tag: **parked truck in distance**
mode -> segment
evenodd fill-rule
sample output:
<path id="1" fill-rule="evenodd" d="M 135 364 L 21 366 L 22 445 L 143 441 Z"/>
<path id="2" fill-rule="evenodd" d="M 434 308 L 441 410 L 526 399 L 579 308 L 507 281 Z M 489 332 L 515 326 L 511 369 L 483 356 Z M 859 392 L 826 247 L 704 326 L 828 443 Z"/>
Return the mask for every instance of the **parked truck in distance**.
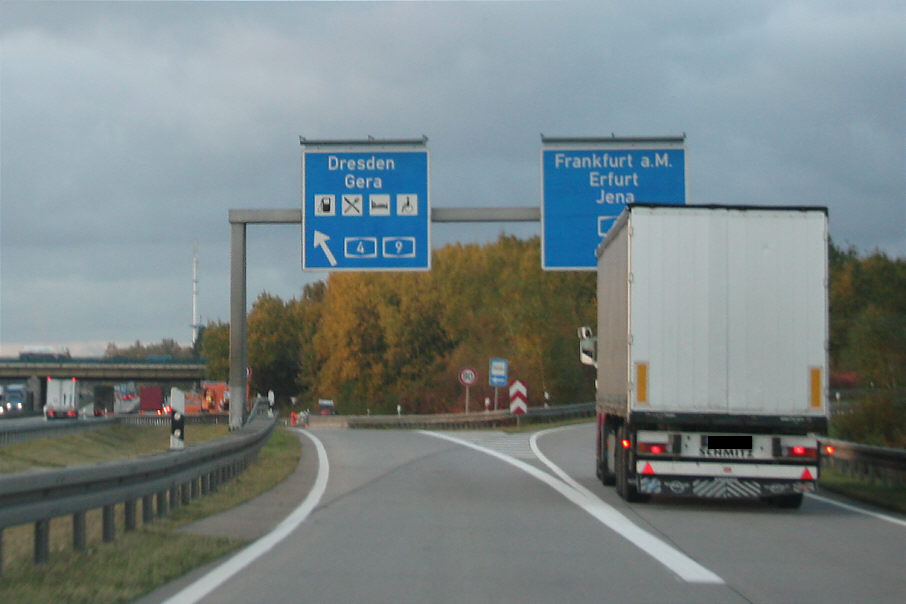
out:
<path id="1" fill-rule="evenodd" d="M 129 414 L 137 411 L 140 403 L 140 394 L 135 382 L 131 381 L 121 383 L 114 385 L 114 412 L 116 415 Z"/>
<path id="2" fill-rule="evenodd" d="M 0 418 L 19 416 L 30 413 L 29 398 L 29 393 L 25 384 L 17 383 L 0 386 Z"/>
<path id="3" fill-rule="evenodd" d="M 589 327 L 579 328 L 581 361 L 597 367 L 597 417 L 596 468 L 598 477 L 628 501 L 644 501 L 652 495 L 691 496 L 711 498 L 764 498 L 781 507 L 799 507 L 804 492 L 815 490 L 818 477 L 818 436 L 827 429 L 827 209 L 798 207 L 673 206 L 629 204 L 598 249 L 598 325 L 596 338 Z"/>
<path id="4" fill-rule="evenodd" d="M 162 413 L 164 402 L 164 395 L 162 387 L 158 386 L 141 386 L 139 393 L 139 409 L 140 413 Z"/>
<path id="5" fill-rule="evenodd" d="M 79 415 L 79 386 L 77 378 L 65 379 L 56 379 L 48 377 L 46 381 L 46 403 L 44 409 L 45 420 L 58 419 L 77 419 Z"/>

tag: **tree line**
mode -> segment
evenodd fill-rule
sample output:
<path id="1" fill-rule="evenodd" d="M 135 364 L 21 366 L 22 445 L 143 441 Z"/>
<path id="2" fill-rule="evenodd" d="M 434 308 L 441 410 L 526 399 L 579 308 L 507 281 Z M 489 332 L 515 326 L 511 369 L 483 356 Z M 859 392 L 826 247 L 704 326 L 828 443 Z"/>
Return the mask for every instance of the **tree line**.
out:
<path id="1" fill-rule="evenodd" d="M 450 245 L 434 252 L 431 272 L 332 273 L 326 281 L 305 286 L 300 297 L 285 301 L 264 291 L 256 300 L 248 316 L 248 351 L 253 390 L 274 390 L 280 397 L 297 396 L 304 407 L 310 407 L 320 398 L 335 399 L 339 413 L 395 413 L 398 404 L 407 413 L 461 412 L 465 403 L 464 387 L 457 381 L 461 368 L 473 367 L 479 375 L 478 383 L 470 389 L 471 409 L 483 408 L 485 397 L 494 400 L 494 389 L 488 385 L 488 360 L 499 357 L 508 359 L 510 379 L 520 379 L 527 384 L 530 404 L 543 404 L 547 392 L 552 403 L 594 401 L 594 374 L 578 363 L 576 327 L 595 321 L 595 274 L 591 272 L 545 272 L 540 269 L 540 238 L 525 240 L 503 235 L 495 244 Z M 202 333 L 202 350 L 211 376 L 225 380 L 228 374 L 229 324 L 210 322 Z M 498 392 L 501 406 L 506 404 L 507 392 Z"/>
<path id="2" fill-rule="evenodd" d="M 830 360 L 832 370 L 839 375 L 851 372 L 853 383 L 840 384 L 891 390 L 906 388 L 906 259 L 892 259 L 879 251 L 861 258 L 855 248 L 842 249 L 831 243 L 829 251 Z"/>
<path id="3" fill-rule="evenodd" d="M 510 360 L 510 377 L 527 383 L 530 405 L 543 404 L 547 392 L 552 403 L 594 401 L 594 372 L 577 361 L 576 327 L 596 324 L 596 276 L 594 272 L 547 272 L 540 269 L 540 240 L 502 236 L 492 244 L 450 245 L 435 251 L 431 272 L 332 273 L 327 280 L 305 286 L 299 297 L 288 300 L 263 292 L 254 303 L 248 317 L 248 349 L 253 391 L 275 390 L 282 403 L 295 395 L 302 407 L 312 407 L 318 398 L 334 398 L 341 413 L 394 413 L 398 404 L 409 414 L 463 410 L 464 390 L 456 378 L 463 367 L 473 367 L 479 374 L 479 382 L 471 390 L 472 409 L 482 408 L 485 397 L 493 399 L 494 391 L 488 384 L 488 359 L 499 357 Z M 833 388 L 872 388 L 887 391 L 903 390 L 906 377 L 906 261 L 877 252 L 867 255 L 829 244 L 829 351 Z M 159 345 L 142 346 L 140 342 L 125 350 L 108 345 L 107 356 L 169 354 L 178 359 L 195 354 L 206 359 L 209 379 L 229 379 L 229 324 L 215 320 L 202 329 L 198 350 L 182 349 L 167 339 Z"/>
<path id="4" fill-rule="evenodd" d="M 831 387 L 844 395 L 831 419 L 831 435 L 841 439 L 873 445 L 906 448 L 906 259 L 892 259 L 879 251 L 863 257 L 854 248 L 842 249 L 832 244 L 829 251 L 830 359 L 832 372 Z"/>

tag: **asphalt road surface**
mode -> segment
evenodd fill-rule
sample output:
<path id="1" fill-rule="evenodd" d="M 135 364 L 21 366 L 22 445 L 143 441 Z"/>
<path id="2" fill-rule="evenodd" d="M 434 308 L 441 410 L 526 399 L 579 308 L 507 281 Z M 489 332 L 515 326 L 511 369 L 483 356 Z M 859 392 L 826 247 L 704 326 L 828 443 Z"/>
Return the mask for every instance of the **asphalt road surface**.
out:
<path id="1" fill-rule="evenodd" d="M 657 498 L 646 504 L 628 504 L 594 478 L 593 423 L 540 432 L 510 435 L 491 431 L 426 433 L 413 431 L 319 430 L 301 434 L 310 486 L 284 523 L 235 556 L 151 595 L 176 602 L 450 603 L 712 602 L 716 603 L 905 602 L 906 596 L 906 520 L 901 516 L 865 513 L 824 496 L 807 497 L 800 510 L 779 510 L 762 503 L 716 503 Z"/>

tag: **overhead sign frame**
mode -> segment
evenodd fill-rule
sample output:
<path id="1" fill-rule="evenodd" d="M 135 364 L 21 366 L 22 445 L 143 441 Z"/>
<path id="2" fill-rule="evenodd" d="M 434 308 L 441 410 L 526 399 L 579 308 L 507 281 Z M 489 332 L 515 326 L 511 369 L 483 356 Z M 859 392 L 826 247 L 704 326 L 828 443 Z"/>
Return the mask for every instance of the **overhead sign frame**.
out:
<path id="1" fill-rule="evenodd" d="M 314 141 L 299 137 L 302 148 L 302 270 L 332 271 L 426 271 L 431 269 L 430 161 L 425 138 L 411 139 L 348 141 Z"/>
<path id="2" fill-rule="evenodd" d="M 541 247 L 542 269 L 547 270 L 595 270 L 597 266 L 595 251 L 627 203 L 639 202 L 684 205 L 686 201 L 686 187 L 685 136 L 661 137 L 557 138 L 542 136 L 541 165 Z"/>

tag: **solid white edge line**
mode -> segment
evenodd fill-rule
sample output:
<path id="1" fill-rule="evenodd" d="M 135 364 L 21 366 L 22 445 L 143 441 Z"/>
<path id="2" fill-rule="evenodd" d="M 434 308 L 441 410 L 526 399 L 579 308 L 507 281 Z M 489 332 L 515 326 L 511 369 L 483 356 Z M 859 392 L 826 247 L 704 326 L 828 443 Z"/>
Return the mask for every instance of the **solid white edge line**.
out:
<path id="1" fill-rule="evenodd" d="M 691 583 L 724 584 L 723 579 L 673 547 L 640 528 L 616 510 L 570 478 L 561 470 L 552 464 L 548 466 L 562 478 L 559 479 L 523 461 L 485 447 L 440 432 L 419 431 L 424 434 L 449 441 L 475 450 L 499 459 L 514 466 L 546 484 L 609 528 L 625 538 L 685 581 Z"/>
<path id="2" fill-rule="evenodd" d="M 834 505 L 845 509 L 905 527 L 906 527 L 906 521 L 890 516 L 841 502 L 812 493 L 805 493 L 806 496 L 828 504 Z"/>
<path id="3" fill-rule="evenodd" d="M 165 604 L 186 604 L 198 602 L 246 567 L 270 550 L 304 522 L 317 505 L 326 490 L 329 473 L 329 465 L 325 448 L 319 439 L 307 431 L 298 430 L 314 443 L 317 451 L 319 464 L 316 480 L 310 492 L 300 505 L 295 509 L 269 533 L 263 536 L 170 598 L 165 600 Z"/>

